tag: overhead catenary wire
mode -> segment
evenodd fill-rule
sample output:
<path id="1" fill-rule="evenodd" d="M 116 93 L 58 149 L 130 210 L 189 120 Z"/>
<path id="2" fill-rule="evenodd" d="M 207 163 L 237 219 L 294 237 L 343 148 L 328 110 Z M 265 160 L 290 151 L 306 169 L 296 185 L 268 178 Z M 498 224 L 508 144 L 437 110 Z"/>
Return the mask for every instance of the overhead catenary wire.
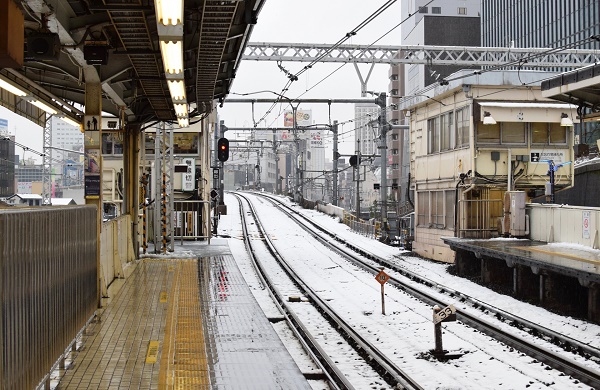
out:
<path id="1" fill-rule="evenodd" d="M 379 16 L 393 4 L 398 0 L 389 0 L 353 29 L 335 43 L 332 47 L 310 63 L 305 66 L 291 77 L 288 76 L 288 80 L 286 84 L 282 89 L 281 94 L 282 96 L 288 90 L 293 81 L 297 80 L 297 77 L 319 62 L 321 58 L 326 55 L 349 39 L 356 34 Z M 273 109 L 280 101 L 275 101 L 271 106 L 259 120 L 257 123 L 263 122 Z M 274 119 L 277 120 L 281 115 L 281 113 Z M 429 4 L 435 0 L 431 0 L 425 5 Z M 376 41 L 370 45 L 373 45 Z"/>

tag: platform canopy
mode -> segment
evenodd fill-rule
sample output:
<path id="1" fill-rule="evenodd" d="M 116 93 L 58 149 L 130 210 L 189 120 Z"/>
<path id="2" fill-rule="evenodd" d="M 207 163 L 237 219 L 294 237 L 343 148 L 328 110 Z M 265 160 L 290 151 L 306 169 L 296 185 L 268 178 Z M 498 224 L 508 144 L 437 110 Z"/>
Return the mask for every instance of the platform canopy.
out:
<path id="1" fill-rule="evenodd" d="M 573 104 L 579 107 L 586 108 L 588 112 L 583 119 L 592 119 L 596 120 L 600 119 L 600 65 L 595 64 L 577 70 L 564 73 L 543 82 L 541 86 L 542 96 Z"/>
<path id="2" fill-rule="evenodd" d="M 0 0 L 0 14 L 11 15 L 0 34 L 0 78 L 26 93 L 23 99 L 37 99 L 77 120 L 82 113 L 76 108 L 83 103 L 86 82 L 102 83 L 103 99 L 103 111 L 127 118 L 128 122 L 141 124 L 156 121 L 176 121 L 181 115 L 175 111 L 185 106 L 190 122 L 202 115 L 211 111 L 215 103 L 223 100 L 229 91 L 237 69 L 264 0 L 142 0 L 136 1 L 114 0 L 110 1 L 92 0 Z M 179 92 L 175 98 L 169 84 L 184 86 L 185 95 Z M 20 47 L 25 47 L 22 60 L 18 58 Z"/>

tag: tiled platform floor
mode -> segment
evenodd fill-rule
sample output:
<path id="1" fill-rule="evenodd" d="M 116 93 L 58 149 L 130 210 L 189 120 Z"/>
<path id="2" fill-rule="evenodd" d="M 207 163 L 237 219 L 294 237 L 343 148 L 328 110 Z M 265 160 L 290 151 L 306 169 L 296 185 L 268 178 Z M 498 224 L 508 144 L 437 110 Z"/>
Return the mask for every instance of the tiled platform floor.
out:
<path id="1" fill-rule="evenodd" d="M 136 269 L 96 321 L 88 327 L 68 369 L 64 371 L 55 389 L 310 389 L 309 385 L 285 348 L 248 288 L 231 254 L 215 255 L 195 259 L 144 259 L 139 262 Z"/>

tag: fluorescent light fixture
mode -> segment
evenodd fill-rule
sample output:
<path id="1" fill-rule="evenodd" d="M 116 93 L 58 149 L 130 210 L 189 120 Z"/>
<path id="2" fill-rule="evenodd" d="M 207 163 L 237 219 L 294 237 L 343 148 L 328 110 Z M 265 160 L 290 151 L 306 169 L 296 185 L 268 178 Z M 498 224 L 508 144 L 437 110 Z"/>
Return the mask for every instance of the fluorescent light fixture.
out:
<path id="1" fill-rule="evenodd" d="M 79 128 L 81 127 L 81 123 L 74 120 L 69 117 L 62 115 L 64 116 L 59 116 L 58 118 L 71 125 Z"/>
<path id="2" fill-rule="evenodd" d="M 175 104 L 174 105 L 175 112 L 177 117 L 187 117 L 188 115 L 188 113 L 187 104 L 179 103 Z"/>
<path id="3" fill-rule="evenodd" d="M 178 123 L 181 128 L 189 127 L 189 120 L 186 116 L 185 118 L 178 118 Z"/>
<path id="4" fill-rule="evenodd" d="M 27 95 L 27 93 L 18 87 L 14 85 L 8 81 L 2 78 L 0 78 L 0 88 L 1 88 L 17 96 L 21 96 L 22 97 Z"/>
<path id="5" fill-rule="evenodd" d="M 57 114 L 58 112 L 57 110 L 41 101 L 34 99 L 36 98 L 33 98 L 29 99 L 25 99 L 25 100 L 41 109 L 47 113 L 53 115 Z"/>
<path id="6" fill-rule="evenodd" d="M 574 124 L 573 122 L 566 113 L 562 113 L 561 116 L 561 118 L 560 125 L 564 127 L 570 127 L 574 126 Z"/>
<path id="7" fill-rule="evenodd" d="M 169 74 L 179 74 L 183 73 L 183 52 L 182 41 L 161 41 L 160 45 L 165 72 Z"/>
<path id="8" fill-rule="evenodd" d="M 157 21 L 165 26 L 170 25 L 176 25 L 183 24 L 183 6 L 184 0 L 155 0 L 155 5 Z"/>
<path id="9" fill-rule="evenodd" d="M 493 125 L 497 123 L 495 119 L 492 117 L 490 112 L 486 111 L 484 113 L 483 124 L 486 125 Z"/>
<path id="10" fill-rule="evenodd" d="M 176 101 L 185 101 L 186 99 L 185 85 L 184 80 L 169 80 L 167 81 L 172 100 L 175 102 Z"/>

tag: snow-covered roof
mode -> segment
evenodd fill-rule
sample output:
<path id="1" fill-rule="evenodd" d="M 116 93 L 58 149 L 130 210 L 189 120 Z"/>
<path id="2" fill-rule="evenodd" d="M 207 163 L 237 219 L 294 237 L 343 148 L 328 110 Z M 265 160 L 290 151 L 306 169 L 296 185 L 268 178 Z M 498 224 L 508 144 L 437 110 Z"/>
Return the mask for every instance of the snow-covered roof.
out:
<path id="1" fill-rule="evenodd" d="M 31 199 L 41 200 L 42 198 L 42 196 L 38 194 L 16 194 L 12 196 L 8 199 L 15 197 L 19 197 L 19 198 L 24 200 Z"/>
<path id="2" fill-rule="evenodd" d="M 63 205 L 71 205 L 76 204 L 75 200 L 72 198 L 51 198 L 51 204 L 54 205 L 60 206 Z"/>

